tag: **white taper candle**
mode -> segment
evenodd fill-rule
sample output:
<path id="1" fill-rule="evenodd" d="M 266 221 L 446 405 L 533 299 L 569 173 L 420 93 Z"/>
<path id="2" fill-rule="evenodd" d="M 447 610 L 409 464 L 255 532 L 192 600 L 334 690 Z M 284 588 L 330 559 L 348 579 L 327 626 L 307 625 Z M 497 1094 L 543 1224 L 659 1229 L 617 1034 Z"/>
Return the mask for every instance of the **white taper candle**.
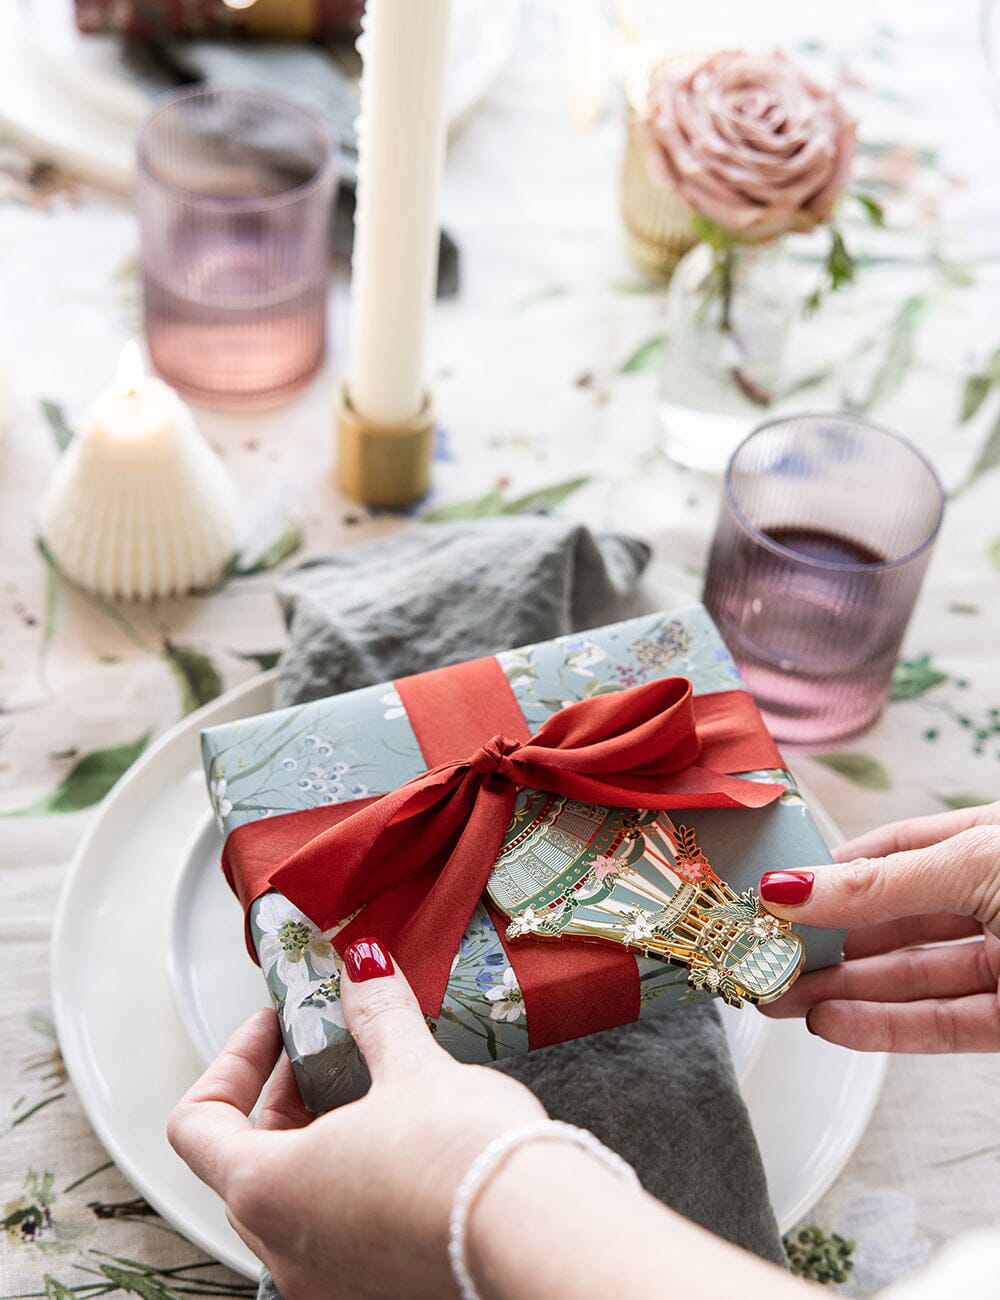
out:
<path id="1" fill-rule="evenodd" d="M 352 278 L 351 346 L 347 380 L 353 407 L 367 420 L 392 426 L 412 419 L 420 409 L 426 388 L 424 365 L 425 342 L 436 277 L 438 245 L 437 201 L 445 146 L 444 87 L 452 0 L 368 0 L 360 45 L 363 59 L 358 127 L 358 176 Z"/>

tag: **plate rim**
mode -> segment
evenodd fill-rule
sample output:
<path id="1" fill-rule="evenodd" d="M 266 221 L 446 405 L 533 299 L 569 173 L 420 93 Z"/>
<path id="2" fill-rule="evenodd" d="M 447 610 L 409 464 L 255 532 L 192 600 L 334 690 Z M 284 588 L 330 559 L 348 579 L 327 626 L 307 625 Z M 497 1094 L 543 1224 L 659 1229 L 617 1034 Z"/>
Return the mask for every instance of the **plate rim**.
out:
<path id="1" fill-rule="evenodd" d="M 73 1013 L 63 971 L 71 950 L 65 941 L 73 916 L 73 904 L 95 844 L 130 802 L 133 789 L 147 779 L 147 772 L 173 748 L 188 744 L 204 726 L 248 716 L 278 677 L 277 668 L 249 678 L 176 723 L 153 742 L 106 798 L 83 833 L 64 876 L 53 920 L 50 967 L 50 994 L 59 1044 L 82 1109 L 95 1133 L 123 1174 L 179 1232 L 211 1257 L 249 1278 L 258 1276 L 257 1262 L 234 1233 L 228 1242 L 190 1222 L 178 1227 L 173 1212 L 164 1210 L 154 1173 L 153 1180 L 123 1147 L 111 1125 L 105 1122 L 91 1094 L 78 1080 L 90 1081 L 94 1071 L 87 1065 L 85 1042 L 73 1027 Z M 861 1093 L 852 1097 L 849 1111 L 850 1125 L 842 1125 L 831 1144 L 829 1129 L 823 1140 L 833 1151 L 802 1192 L 793 1209 L 782 1216 L 779 1226 L 783 1233 L 809 1211 L 843 1172 L 844 1166 L 861 1139 L 879 1099 L 888 1058 L 883 1054 L 851 1053 L 840 1096 L 853 1085 Z M 747 1074 L 751 1079 L 779 1035 L 771 1033 Z M 204 820 L 187 841 L 189 846 L 207 830 Z M 795 1022 L 772 1022 L 770 1028 L 793 1025 L 804 1036 L 806 1030 Z M 170 884 L 171 901 L 178 885 Z M 800 1050 L 813 1040 L 801 1040 Z"/>

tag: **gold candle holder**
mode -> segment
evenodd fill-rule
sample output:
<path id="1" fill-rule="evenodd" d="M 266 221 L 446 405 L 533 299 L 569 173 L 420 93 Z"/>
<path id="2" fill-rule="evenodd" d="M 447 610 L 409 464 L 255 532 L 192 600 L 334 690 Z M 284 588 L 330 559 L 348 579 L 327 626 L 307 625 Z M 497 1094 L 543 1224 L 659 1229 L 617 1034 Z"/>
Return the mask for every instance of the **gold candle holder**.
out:
<path id="1" fill-rule="evenodd" d="M 641 118 L 632 113 L 629 120 L 621 187 L 621 212 L 632 254 L 642 267 L 656 275 L 669 278 L 681 258 L 697 243 L 692 224 L 692 210 L 671 190 L 655 184 L 649 174 L 643 137 L 645 125 Z"/>
<path id="2" fill-rule="evenodd" d="M 430 482 L 430 470 L 436 424 L 436 413 L 431 392 L 427 393 L 420 411 L 411 419 L 399 425 L 387 425 L 368 420 L 353 407 L 345 382 L 337 388 L 336 411 L 337 443 L 336 481 L 339 488 L 353 498 L 373 507 L 396 508 L 411 504 L 427 492 Z"/>

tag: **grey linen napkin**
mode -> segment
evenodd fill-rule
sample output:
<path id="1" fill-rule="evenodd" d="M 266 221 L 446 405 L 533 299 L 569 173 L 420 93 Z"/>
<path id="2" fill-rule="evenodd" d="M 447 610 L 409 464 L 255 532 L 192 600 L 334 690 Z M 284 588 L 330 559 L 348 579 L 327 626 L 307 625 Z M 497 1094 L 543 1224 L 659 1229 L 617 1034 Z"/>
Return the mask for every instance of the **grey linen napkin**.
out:
<path id="1" fill-rule="evenodd" d="M 645 543 L 617 534 L 598 534 L 561 520 L 536 517 L 424 526 L 297 568 L 280 584 L 279 593 L 291 636 L 280 662 L 277 704 L 284 706 L 625 618 L 636 612 L 638 580 L 650 556 Z M 786 1263 L 760 1157 L 738 1087 L 716 1007 L 697 1002 L 676 1013 L 498 1062 L 495 1066 L 531 1088 L 553 1116 L 590 1129 L 634 1166 L 647 1190 L 689 1218 L 766 1259 Z M 265 1274 L 260 1296 L 275 1300 L 274 1282 Z"/>

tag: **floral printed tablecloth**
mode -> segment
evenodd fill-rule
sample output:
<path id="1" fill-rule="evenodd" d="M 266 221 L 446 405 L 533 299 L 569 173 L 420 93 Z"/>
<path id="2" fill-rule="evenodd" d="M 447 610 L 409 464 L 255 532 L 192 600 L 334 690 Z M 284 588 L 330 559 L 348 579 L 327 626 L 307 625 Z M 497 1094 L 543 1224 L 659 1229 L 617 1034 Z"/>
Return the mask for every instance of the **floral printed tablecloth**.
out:
<path id="1" fill-rule="evenodd" d="M 199 704 L 271 663 L 284 635 L 271 590 L 276 567 L 421 521 L 371 513 L 337 496 L 330 484 L 332 378 L 343 362 L 347 301 L 341 268 L 332 294 L 333 355 L 328 369 L 293 407 L 248 418 L 199 413 L 200 424 L 231 466 L 251 505 L 253 538 L 231 578 L 211 595 L 144 608 L 115 608 L 63 587 L 36 548 L 33 523 L 39 495 L 69 428 L 111 374 L 123 340 L 139 330 L 135 219 L 126 205 L 31 160 L 14 142 L 0 142 L 0 361 L 5 432 L 0 445 L 0 1216 L 0 1293 L 5 1297 L 244 1295 L 251 1287 L 204 1258 L 155 1216 L 109 1161 L 85 1122 L 60 1060 L 47 1004 L 49 924 L 67 864 L 102 794 L 151 739 Z M 802 760 L 802 771 L 844 832 L 997 796 L 1000 771 L 1000 375 L 995 350 L 1000 344 L 1000 208 L 994 168 L 1000 128 L 980 47 L 977 1 L 820 5 L 778 0 L 761 7 L 724 0 L 692 7 L 646 6 L 675 48 L 777 44 L 839 84 L 861 120 L 860 179 L 886 209 L 886 230 L 844 226 L 859 263 L 859 283 L 834 310 L 863 360 L 818 375 L 793 400 L 814 407 L 850 403 L 905 432 L 935 461 L 951 494 L 948 517 L 896 677 L 894 700 L 876 730 L 843 750 Z M 654 414 L 662 295 L 629 265 L 616 213 L 622 120 L 607 87 L 629 44 L 605 31 L 613 7 L 577 0 L 578 35 L 569 41 L 556 4 L 527 5 L 519 53 L 449 148 L 444 215 L 464 250 L 464 293 L 435 313 L 430 362 L 443 420 L 429 512 L 478 512 L 543 503 L 595 524 L 631 528 L 654 542 L 650 605 L 697 596 L 717 503 L 718 481 L 674 468 L 659 452 Z M 977 1057 L 894 1059 L 878 1109 L 848 1168 L 808 1219 L 819 1231 L 819 1253 L 834 1232 L 855 1242 L 845 1294 L 864 1296 L 918 1266 L 941 1241 L 1000 1216 L 1000 1059 Z M 803 267 L 818 254 L 804 243 Z"/>

